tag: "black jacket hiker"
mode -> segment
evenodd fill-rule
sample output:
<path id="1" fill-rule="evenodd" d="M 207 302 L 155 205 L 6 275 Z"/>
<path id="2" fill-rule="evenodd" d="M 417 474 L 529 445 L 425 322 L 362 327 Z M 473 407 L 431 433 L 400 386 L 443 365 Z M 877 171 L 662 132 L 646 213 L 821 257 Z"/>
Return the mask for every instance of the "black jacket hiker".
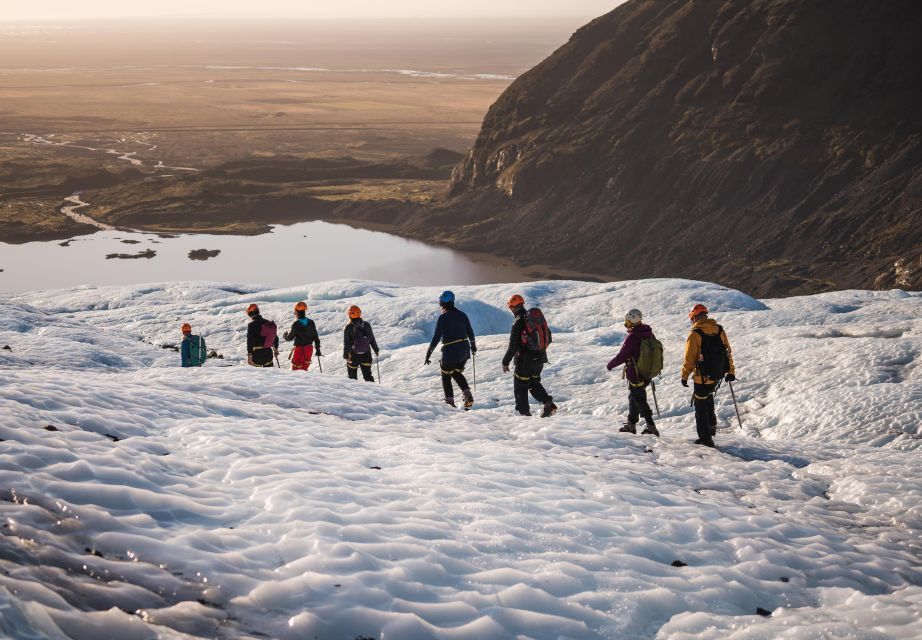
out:
<path id="1" fill-rule="evenodd" d="M 372 366 L 373 362 L 372 351 L 377 358 L 379 349 L 370 324 L 359 317 L 351 319 L 344 329 L 344 347 L 343 356 L 347 363 L 347 373 L 349 378 L 357 380 L 359 367 L 361 367 L 363 379 L 369 382 L 375 382 L 372 372 Z"/>
<path id="2" fill-rule="evenodd" d="M 515 361 L 513 372 L 514 380 L 514 392 L 516 411 L 522 415 L 531 415 L 528 398 L 529 393 L 545 407 L 543 414 L 549 413 L 551 407 L 556 410 L 552 398 L 547 392 L 541 382 L 541 375 L 544 366 L 548 361 L 546 351 L 532 352 L 525 348 L 522 337 L 526 327 L 526 315 L 528 311 L 521 305 L 515 309 L 515 319 L 510 332 L 509 346 L 502 362 L 504 369 L 508 368 L 511 362 Z M 551 340 L 549 335 L 548 345 Z"/>
<path id="3" fill-rule="evenodd" d="M 303 347 L 313 344 L 315 348 L 315 352 L 320 356 L 320 342 L 318 332 L 315 323 L 310 318 L 299 318 L 294 321 L 289 331 L 284 333 L 282 337 L 285 341 L 289 342 L 293 341 L 295 347 Z"/>
<path id="4" fill-rule="evenodd" d="M 471 324 L 467 315 L 450 304 L 446 304 L 436 324 L 435 330 L 426 357 L 427 364 L 438 343 L 442 343 L 440 365 L 443 389 L 447 403 L 454 406 L 453 379 L 465 397 L 465 408 L 470 408 L 473 404 L 473 397 L 463 372 L 470 355 L 477 352 L 475 336 Z"/>
<path id="5" fill-rule="evenodd" d="M 273 349 L 278 349 L 279 343 L 278 335 L 276 335 L 272 348 L 265 347 L 265 340 L 261 332 L 263 325 L 269 322 L 260 315 L 255 315 L 248 325 L 247 334 L 247 353 L 252 359 L 254 365 L 260 367 L 272 367 L 274 355 Z"/>

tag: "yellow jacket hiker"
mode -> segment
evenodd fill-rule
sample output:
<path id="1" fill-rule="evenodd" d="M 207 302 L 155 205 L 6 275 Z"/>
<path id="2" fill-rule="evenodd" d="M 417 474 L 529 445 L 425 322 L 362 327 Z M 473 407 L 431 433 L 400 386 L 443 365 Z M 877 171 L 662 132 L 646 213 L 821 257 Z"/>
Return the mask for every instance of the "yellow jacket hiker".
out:
<path id="1" fill-rule="evenodd" d="M 725 379 L 731 382 L 735 380 L 735 366 L 729 341 L 724 330 L 715 320 L 708 318 L 708 310 L 703 304 L 696 304 L 688 315 L 692 325 L 686 344 L 685 359 L 681 373 L 682 385 L 688 387 L 688 377 L 693 376 L 694 386 L 692 401 L 695 408 L 696 425 L 698 436 L 696 443 L 714 448 L 713 438 L 716 434 L 717 421 L 714 403 L 714 393 L 718 384 Z"/>
<path id="2" fill-rule="evenodd" d="M 695 383 L 701 384 L 718 382 L 700 374 L 698 370 L 698 362 L 702 359 L 701 351 L 702 337 L 695 329 L 699 329 L 706 335 L 715 335 L 719 333 L 722 341 L 727 350 L 729 368 L 727 373 L 735 375 L 735 369 L 731 347 L 725 331 L 722 331 L 714 318 L 705 318 L 694 323 L 686 341 L 684 363 L 681 375 L 682 379 L 687 379 L 694 374 L 693 379 Z"/>

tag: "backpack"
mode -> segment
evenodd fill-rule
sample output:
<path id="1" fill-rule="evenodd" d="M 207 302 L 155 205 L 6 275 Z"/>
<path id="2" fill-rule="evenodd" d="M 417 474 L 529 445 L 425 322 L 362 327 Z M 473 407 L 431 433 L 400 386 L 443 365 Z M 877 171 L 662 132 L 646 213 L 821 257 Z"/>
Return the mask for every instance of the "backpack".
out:
<path id="1" fill-rule="evenodd" d="M 207 358 L 207 353 L 205 341 L 201 336 L 195 335 L 191 335 L 188 337 L 189 345 L 189 362 L 191 366 L 201 366 Z"/>
<path id="2" fill-rule="evenodd" d="M 353 324 L 353 342 L 352 351 L 357 354 L 363 354 L 369 352 L 370 340 L 366 328 L 366 324 L 363 322 Z"/>
<path id="3" fill-rule="evenodd" d="M 722 339 L 723 329 L 718 324 L 718 334 L 708 335 L 700 329 L 693 329 L 701 337 L 701 345 L 697 368 L 700 375 L 705 378 L 715 381 L 722 380 L 729 370 L 729 357 L 727 349 Z"/>
<path id="4" fill-rule="evenodd" d="M 521 335 L 522 344 L 529 352 L 542 352 L 546 350 L 551 341 L 551 332 L 542 311 L 538 308 L 533 308 L 528 310 L 525 316 L 525 327 Z"/>
<path id="5" fill-rule="evenodd" d="M 272 348 L 275 346 L 275 342 L 277 338 L 277 326 L 273 321 L 265 320 L 260 328 L 260 333 L 264 340 L 264 348 Z"/>
<path id="6" fill-rule="evenodd" d="M 654 337 L 649 337 L 641 340 L 640 347 L 639 356 L 635 363 L 635 370 L 640 379 L 651 380 L 656 376 L 660 374 L 663 368 L 663 346 L 661 342 Z"/>

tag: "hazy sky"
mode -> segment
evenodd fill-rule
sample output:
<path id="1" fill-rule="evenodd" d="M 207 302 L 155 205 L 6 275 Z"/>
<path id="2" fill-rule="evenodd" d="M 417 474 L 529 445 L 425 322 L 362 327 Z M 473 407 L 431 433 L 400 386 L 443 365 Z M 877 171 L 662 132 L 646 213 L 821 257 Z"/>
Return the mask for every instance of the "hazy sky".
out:
<path id="1" fill-rule="evenodd" d="M 0 0 L 0 20 L 68 20 L 82 18 L 134 18 L 146 16 L 179 16 L 194 15 L 220 17 L 253 17 L 350 18 L 383 18 L 471 16 L 576 16 L 595 17 L 609 11 L 624 0 L 325 0 L 157 0 L 153 2 L 142 0 Z"/>

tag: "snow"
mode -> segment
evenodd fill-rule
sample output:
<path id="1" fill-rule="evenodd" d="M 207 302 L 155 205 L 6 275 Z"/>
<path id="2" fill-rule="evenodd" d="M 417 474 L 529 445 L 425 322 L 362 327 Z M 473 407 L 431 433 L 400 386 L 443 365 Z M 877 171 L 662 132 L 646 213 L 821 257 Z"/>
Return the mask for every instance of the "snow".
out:
<path id="1" fill-rule="evenodd" d="M 195 282 L 0 294 L 0 364 L 0 636 L 15 638 L 302 638 L 451 639 L 922 638 L 922 370 L 922 294 L 855 291 L 764 301 L 715 285 L 676 279 L 611 283 L 552 282 L 455 288 L 478 333 L 476 410 L 467 414 L 441 404 L 437 371 L 421 364 L 437 314 L 438 289 L 341 280 L 287 289 Z M 694 446 L 693 412 L 678 377 L 690 305 L 706 303 L 729 334 L 737 363 L 742 432 L 724 387 L 718 392 L 718 451 Z M 510 378 L 499 369 L 511 319 L 503 302 L 516 291 L 543 308 L 556 335 L 544 379 L 561 412 L 547 420 L 513 416 Z M 666 347 L 666 372 L 657 387 L 662 439 L 616 433 L 626 411 L 624 382 L 604 367 L 625 337 L 619 316 L 630 307 L 640 307 Z M 305 299 L 322 334 L 324 374 L 244 367 L 245 306 L 254 301 L 285 329 L 294 302 Z M 341 330 L 349 304 L 361 306 L 382 347 L 380 385 L 348 381 L 340 356 Z M 178 369 L 178 325 L 187 320 L 224 358 L 199 369 Z"/>

